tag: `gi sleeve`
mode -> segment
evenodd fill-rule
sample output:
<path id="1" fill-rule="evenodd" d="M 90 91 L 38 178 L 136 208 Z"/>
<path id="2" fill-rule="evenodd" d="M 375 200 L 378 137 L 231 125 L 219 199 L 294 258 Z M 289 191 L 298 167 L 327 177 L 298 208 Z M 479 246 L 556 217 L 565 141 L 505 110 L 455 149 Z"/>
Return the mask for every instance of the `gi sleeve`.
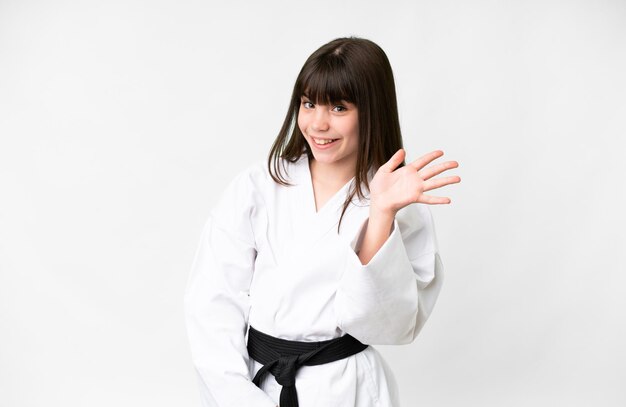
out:
<path id="1" fill-rule="evenodd" d="M 248 406 L 275 407 L 276 403 L 263 391 L 252 383 L 249 368 L 249 357 L 245 340 L 250 307 L 249 290 L 253 273 L 256 251 L 251 219 L 257 209 L 252 193 L 252 184 L 246 181 L 246 175 L 239 174 L 227 188 L 210 214 L 204 226 L 188 280 L 184 297 L 185 318 L 193 363 L 198 376 L 201 394 L 205 406 L 234 407 Z"/>
<path id="2" fill-rule="evenodd" d="M 347 253 L 345 266 L 337 289 L 334 303 L 338 326 L 344 331 L 366 344 L 383 344 L 394 345 L 412 343 L 430 315 L 440 292 L 443 279 L 443 266 L 439 254 L 432 216 L 426 204 L 412 204 L 398 211 L 394 220 L 391 234 L 367 265 L 362 265 L 357 255 L 366 230 L 369 218 L 364 221 L 356 236 L 346 248 Z"/>

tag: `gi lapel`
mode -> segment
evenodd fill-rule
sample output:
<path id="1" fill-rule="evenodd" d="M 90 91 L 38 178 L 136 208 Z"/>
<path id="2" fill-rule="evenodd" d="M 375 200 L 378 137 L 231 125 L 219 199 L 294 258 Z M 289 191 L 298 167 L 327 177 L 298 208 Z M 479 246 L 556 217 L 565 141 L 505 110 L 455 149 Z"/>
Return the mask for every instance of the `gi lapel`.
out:
<path id="1" fill-rule="evenodd" d="M 316 211 L 315 198 L 309 162 L 308 158 L 305 153 L 298 162 L 298 181 L 302 187 L 300 199 L 301 200 L 302 216 L 309 219 L 309 232 L 310 236 L 309 243 L 313 243 L 321 238 L 332 228 L 337 226 L 343 206 L 351 185 L 355 178 L 354 177 L 343 185 L 334 195 L 325 202 L 323 206 Z M 346 215 L 350 209 L 349 205 Z"/>

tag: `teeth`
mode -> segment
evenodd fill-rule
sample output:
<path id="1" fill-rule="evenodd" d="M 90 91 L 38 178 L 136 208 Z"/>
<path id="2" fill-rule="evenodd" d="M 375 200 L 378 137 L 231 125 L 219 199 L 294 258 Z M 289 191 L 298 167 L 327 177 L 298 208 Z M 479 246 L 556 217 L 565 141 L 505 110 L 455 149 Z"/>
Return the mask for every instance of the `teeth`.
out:
<path id="1" fill-rule="evenodd" d="M 326 140 L 320 139 L 316 139 L 314 138 L 315 143 L 317 144 L 324 145 L 332 142 L 336 140 L 337 139 Z"/>

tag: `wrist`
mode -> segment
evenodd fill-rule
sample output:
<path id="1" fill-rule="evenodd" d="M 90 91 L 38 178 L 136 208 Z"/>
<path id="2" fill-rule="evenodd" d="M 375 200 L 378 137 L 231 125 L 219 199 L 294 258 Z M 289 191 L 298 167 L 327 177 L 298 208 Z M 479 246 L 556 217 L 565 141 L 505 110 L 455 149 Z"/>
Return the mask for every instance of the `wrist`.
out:
<path id="1" fill-rule="evenodd" d="M 375 208 L 370 208 L 370 213 L 368 223 L 368 231 L 372 232 L 377 235 L 384 235 L 386 238 L 391 232 L 391 228 L 394 222 L 396 211 L 382 210 Z"/>
<path id="2" fill-rule="evenodd" d="M 397 211 L 390 208 L 379 207 L 375 204 L 371 204 L 369 210 L 370 220 L 373 218 L 383 220 L 394 220 Z"/>

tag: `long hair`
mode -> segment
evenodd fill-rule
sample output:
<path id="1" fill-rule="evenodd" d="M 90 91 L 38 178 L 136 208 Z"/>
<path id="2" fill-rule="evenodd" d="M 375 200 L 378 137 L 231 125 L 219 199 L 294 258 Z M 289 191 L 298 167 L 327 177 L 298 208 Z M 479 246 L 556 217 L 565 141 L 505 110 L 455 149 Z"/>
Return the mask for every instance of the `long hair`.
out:
<path id="1" fill-rule="evenodd" d="M 362 200 L 366 198 L 362 189 L 362 184 L 369 190 L 368 172 L 372 169 L 375 171 L 403 146 L 398 114 L 395 84 L 391 67 L 385 52 L 375 42 L 365 39 L 352 36 L 344 38 L 337 38 L 319 48 L 309 56 L 297 77 L 293 90 L 289 107 L 280 131 L 273 144 L 268 155 L 268 170 L 273 180 L 282 185 L 291 186 L 281 175 L 287 170 L 279 165 L 279 157 L 292 163 L 296 161 L 306 152 L 308 159 L 313 159 L 313 154 L 297 123 L 302 96 L 306 94 L 309 100 L 315 104 L 340 104 L 341 99 L 356 105 L 358 114 L 359 143 L 358 147 L 355 180 L 351 187 L 339 220 L 338 232 L 343 217 L 355 194 Z M 404 160 L 399 167 L 406 165 Z"/>

